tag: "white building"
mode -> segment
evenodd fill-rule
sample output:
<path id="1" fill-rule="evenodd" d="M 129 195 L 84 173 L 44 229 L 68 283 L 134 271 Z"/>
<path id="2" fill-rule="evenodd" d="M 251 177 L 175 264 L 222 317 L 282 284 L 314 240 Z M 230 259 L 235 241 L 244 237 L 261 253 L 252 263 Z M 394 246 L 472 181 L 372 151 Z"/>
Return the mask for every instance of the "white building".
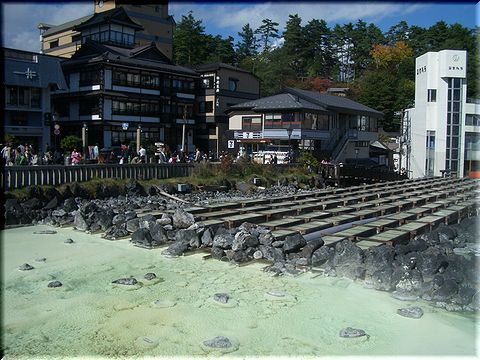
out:
<path id="1" fill-rule="evenodd" d="M 454 175 L 461 176 L 467 176 L 472 171 L 477 170 L 480 162 L 480 104 L 467 101 L 467 85 L 466 81 L 467 61 L 467 52 L 463 50 L 443 50 L 438 52 L 429 52 L 416 59 L 415 107 L 405 111 L 403 122 L 403 147 L 404 155 L 401 160 L 401 167 L 407 171 L 410 177 L 441 176 L 444 170 L 449 171 Z"/>

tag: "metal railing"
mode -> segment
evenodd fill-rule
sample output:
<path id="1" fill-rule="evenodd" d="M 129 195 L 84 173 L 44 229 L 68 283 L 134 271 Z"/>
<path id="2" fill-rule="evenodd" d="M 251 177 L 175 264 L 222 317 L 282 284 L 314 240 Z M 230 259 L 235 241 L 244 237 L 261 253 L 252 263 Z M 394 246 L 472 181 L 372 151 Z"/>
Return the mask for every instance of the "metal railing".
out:
<path id="1" fill-rule="evenodd" d="M 67 166 L 61 165 L 18 166 L 4 166 L 0 174 L 1 185 L 4 190 L 10 190 L 35 185 L 50 185 L 55 186 L 66 183 L 87 181 L 95 178 L 102 179 L 141 179 L 145 180 L 152 179 L 163 179 L 177 177 L 185 177 L 192 174 L 193 164 L 186 164 L 179 163 L 175 164 L 102 164 L 80 165 L 71 165 Z"/>

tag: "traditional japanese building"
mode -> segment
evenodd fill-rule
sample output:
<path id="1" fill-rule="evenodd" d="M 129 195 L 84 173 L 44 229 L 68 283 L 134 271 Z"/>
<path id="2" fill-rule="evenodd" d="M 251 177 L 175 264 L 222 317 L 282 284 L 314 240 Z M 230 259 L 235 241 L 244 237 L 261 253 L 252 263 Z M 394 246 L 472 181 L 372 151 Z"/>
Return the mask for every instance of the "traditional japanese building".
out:
<path id="1" fill-rule="evenodd" d="M 282 93 L 275 95 L 231 106 L 228 111 L 229 115 L 229 129 L 234 131 L 233 144 L 236 151 L 240 150 L 252 153 L 268 149 L 274 149 L 282 152 L 301 149 L 310 150 L 316 155 L 339 162 L 357 161 L 370 158 L 370 145 L 378 139 L 377 126 L 378 120 L 382 117 L 382 113 L 359 103 L 343 97 L 324 94 L 317 92 L 291 88 L 286 88 Z"/>

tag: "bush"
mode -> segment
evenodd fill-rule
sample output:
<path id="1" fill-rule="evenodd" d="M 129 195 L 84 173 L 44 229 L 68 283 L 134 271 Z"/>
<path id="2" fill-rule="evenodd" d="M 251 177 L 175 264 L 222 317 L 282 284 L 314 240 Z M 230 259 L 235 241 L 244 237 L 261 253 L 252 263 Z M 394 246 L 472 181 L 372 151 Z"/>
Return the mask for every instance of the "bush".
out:
<path id="1" fill-rule="evenodd" d="M 298 159 L 298 163 L 302 165 L 302 167 L 313 170 L 315 171 L 320 165 L 319 161 L 310 153 L 306 151 L 301 151 L 300 155 Z"/>
<path id="2" fill-rule="evenodd" d="M 82 150 L 82 139 L 77 136 L 71 135 L 66 137 L 61 140 L 60 145 L 63 150 L 67 152 L 70 152 L 74 150 L 72 149 Z"/>

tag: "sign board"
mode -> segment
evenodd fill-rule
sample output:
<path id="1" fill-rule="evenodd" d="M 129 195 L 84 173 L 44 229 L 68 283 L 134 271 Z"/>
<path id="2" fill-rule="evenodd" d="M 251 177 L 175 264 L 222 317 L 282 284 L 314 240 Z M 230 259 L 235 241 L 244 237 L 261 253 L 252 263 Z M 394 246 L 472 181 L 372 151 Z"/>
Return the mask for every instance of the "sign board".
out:
<path id="1" fill-rule="evenodd" d="M 122 122 L 122 129 L 124 130 L 128 130 L 129 127 L 129 123 L 124 122 L 123 124 Z"/>
<path id="2" fill-rule="evenodd" d="M 228 147 L 229 149 L 233 149 L 235 146 L 235 140 L 228 140 Z"/>
<path id="3" fill-rule="evenodd" d="M 60 135 L 60 130 L 59 129 L 55 129 L 54 132 L 55 135 Z"/>

